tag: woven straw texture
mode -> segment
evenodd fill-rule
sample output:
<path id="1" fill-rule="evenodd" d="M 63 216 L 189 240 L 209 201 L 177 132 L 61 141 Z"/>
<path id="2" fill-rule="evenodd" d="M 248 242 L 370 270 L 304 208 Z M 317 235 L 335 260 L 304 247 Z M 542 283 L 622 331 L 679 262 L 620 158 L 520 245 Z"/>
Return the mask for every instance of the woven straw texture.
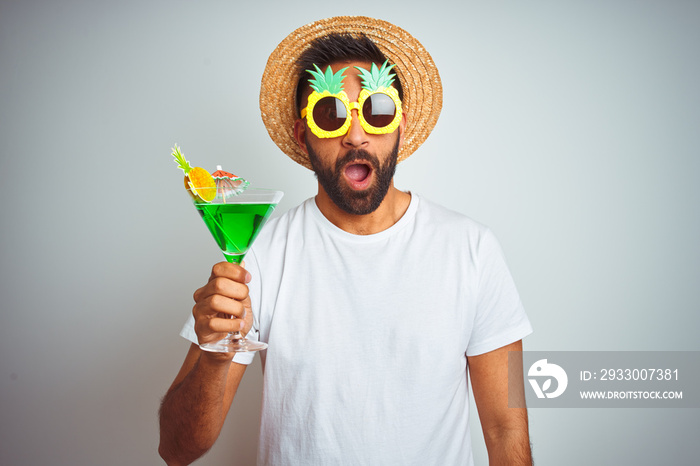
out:
<path id="1" fill-rule="evenodd" d="M 394 69 L 403 87 L 404 94 L 402 104 L 406 120 L 405 141 L 398 154 L 399 162 L 405 160 L 425 141 L 437 122 L 442 106 L 442 86 L 438 71 L 431 57 L 422 45 L 406 31 L 386 21 L 362 16 L 341 16 L 320 20 L 300 27 L 284 39 L 270 55 L 262 79 L 260 95 L 260 106 L 262 118 L 270 136 L 282 151 L 298 163 L 311 170 L 311 165 L 307 157 L 295 142 L 293 131 L 294 122 L 298 119 L 295 108 L 295 94 L 299 71 L 295 61 L 314 39 L 334 32 L 355 34 L 363 33 L 375 42 L 391 63 L 397 65 Z"/>

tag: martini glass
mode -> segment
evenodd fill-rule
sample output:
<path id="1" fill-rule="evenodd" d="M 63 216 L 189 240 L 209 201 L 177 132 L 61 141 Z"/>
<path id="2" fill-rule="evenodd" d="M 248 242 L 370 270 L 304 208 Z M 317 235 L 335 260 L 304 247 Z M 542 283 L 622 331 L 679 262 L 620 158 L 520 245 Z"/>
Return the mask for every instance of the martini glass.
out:
<path id="1" fill-rule="evenodd" d="M 229 196 L 219 188 L 216 198 L 210 202 L 204 202 L 194 197 L 194 205 L 228 262 L 240 264 L 260 231 L 283 196 L 283 192 L 271 190 L 250 188 L 238 194 Z M 213 352 L 241 352 L 258 351 L 267 348 L 267 343 L 248 340 L 237 331 L 228 334 L 225 338 L 217 342 L 201 344 L 203 350 Z"/>

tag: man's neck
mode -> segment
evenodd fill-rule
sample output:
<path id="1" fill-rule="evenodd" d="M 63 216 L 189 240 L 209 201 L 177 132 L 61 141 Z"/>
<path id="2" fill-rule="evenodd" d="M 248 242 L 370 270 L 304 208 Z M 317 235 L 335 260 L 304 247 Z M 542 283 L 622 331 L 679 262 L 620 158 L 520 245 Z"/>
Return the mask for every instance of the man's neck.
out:
<path id="1" fill-rule="evenodd" d="M 315 198 L 316 203 L 320 211 L 332 224 L 349 233 L 359 235 L 368 235 L 378 233 L 391 227 L 404 215 L 410 203 L 411 195 L 395 188 L 393 182 L 380 206 L 374 212 L 363 215 L 350 214 L 339 208 L 328 196 L 319 185 L 319 192 Z"/>

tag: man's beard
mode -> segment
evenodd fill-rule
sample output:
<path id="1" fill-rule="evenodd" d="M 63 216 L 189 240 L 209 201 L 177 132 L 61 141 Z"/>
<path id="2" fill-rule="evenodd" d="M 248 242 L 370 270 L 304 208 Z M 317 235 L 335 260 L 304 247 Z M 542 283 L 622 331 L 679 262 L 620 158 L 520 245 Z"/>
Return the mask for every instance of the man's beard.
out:
<path id="1" fill-rule="evenodd" d="M 334 171 L 328 166 L 324 166 L 317 154 L 307 139 L 306 144 L 309 154 L 309 158 L 317 178 L 323 188 L 335 205 L 347 213 L 355 215 L 364 215 L 374 212 L 380 205 L 384 199 L 390 186 L 396 169 L 400 138 L 397 133 L 396 143 L 385 163 L 381 164 L 378 157 L 362 149 L 353 149 L 336 161 Z M 360 191 L 353 190 L 342 183 L 343 172 L 345 167 L 357 160 L 362 160 L 369 163 L 375 176 L 375 180 L 367 189 Z"/>

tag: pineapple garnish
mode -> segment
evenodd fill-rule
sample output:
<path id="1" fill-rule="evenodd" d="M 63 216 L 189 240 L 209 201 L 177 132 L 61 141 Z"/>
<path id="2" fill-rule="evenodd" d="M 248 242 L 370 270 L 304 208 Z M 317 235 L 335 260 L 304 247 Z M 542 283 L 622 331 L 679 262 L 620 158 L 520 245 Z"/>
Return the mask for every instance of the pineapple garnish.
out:
<path id="1" fill-rule="evenodd" d="M 205 169 L 201 167 L 191 167 L 190 163 L 186 160 L 178 147 L 176 143 L 172 150 L 172 154 L 178 164 L 178 168 L 182 169 L 184 173 L 184 186 L 196 201 L 211 202 L 216 196 L 216 182 L 210 173 Z"/>

